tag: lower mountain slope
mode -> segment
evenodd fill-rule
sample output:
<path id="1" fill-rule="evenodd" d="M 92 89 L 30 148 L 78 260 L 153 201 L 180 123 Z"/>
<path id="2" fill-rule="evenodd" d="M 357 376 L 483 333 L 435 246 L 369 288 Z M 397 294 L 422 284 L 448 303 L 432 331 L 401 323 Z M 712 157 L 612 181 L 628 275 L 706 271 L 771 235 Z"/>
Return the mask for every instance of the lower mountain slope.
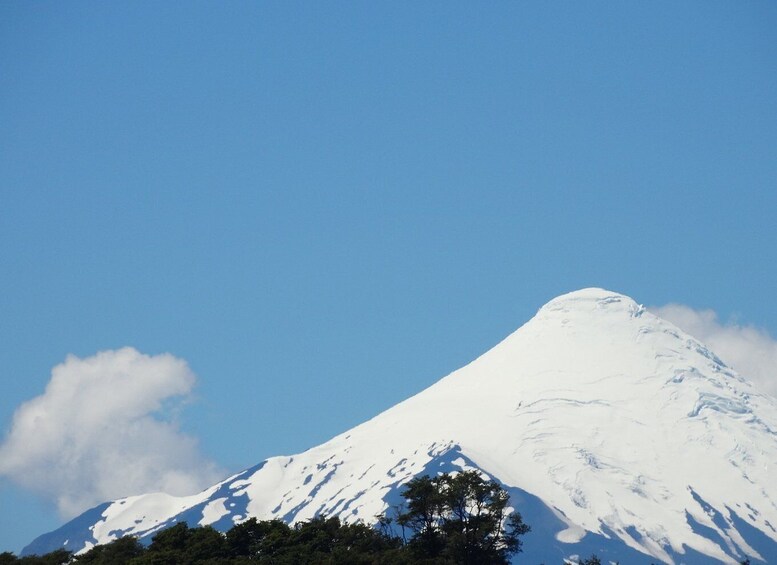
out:
<path id="1" fill-rule="evenodd" d="M 735 373 L 701 343 L 623 295 L 600 289 L 585 289 L 556 298 L 541 308 L 535 317 L 487 353 L 413 397 L 321 445 L 294 456 L 273 457 L 189 498 L 158 493 L 134 496 L 97 506 L 58 530 L 36 539 L 23 553 L 43 553 L 62 546 L 75 552 L 123 535 L 147 537 L 180 520 L 224 530 L 249 517 L 297 522 L 321 515 L 368 522 L 400 501 L 402 485 L 416 475 L 473 468 L 500 482 L 512 494 L 512 503 L 532 528 L 516 561 L 555 563 L 572 555 L 591 555 L 627 563 L 735 563 L 745 558 L 777 564 L 777 400 L 757 391 L 750 382 Z"/>

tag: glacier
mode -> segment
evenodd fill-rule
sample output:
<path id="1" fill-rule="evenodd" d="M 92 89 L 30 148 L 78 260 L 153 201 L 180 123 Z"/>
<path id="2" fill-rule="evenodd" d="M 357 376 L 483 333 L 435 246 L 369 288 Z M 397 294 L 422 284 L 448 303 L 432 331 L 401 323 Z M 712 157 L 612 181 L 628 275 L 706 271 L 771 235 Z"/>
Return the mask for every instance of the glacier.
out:
<path id="1" fill-rule="evenodd" d="M 756 562 L 777 563 L 777 400 L 759 391 L 699 341 L 622 294 L 591 287 L 563 295 L 545 304 L 532 319 L 483 355 L 428 388 L 358 426 L 298 455 L 272 457 L 193 496 L 178 497 L 160 493 L 132 496 L 99 505 L 55 531 L 38 537 L 21 554 L 43 553 L 61 547 L 78 552 L 127 534 L 147 540 L 161 529 L 180 521 L 224 530 L 251 517 L 297 522 L 323 515 L 370 523 L 401 501 L 402 485 L 417 475 L 474 468 L 503 485 L 511 493 L 511 503 L 532 527 L 515 562 L 558 563 L 575 555 L 598 554 L 605 562 L 684 564 Z"/>

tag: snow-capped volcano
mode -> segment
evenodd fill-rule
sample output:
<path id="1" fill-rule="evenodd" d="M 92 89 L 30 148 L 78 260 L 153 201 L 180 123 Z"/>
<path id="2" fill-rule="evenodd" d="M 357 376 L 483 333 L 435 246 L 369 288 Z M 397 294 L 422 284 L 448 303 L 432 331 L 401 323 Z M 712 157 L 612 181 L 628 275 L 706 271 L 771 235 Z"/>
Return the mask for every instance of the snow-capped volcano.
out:
<path id="1" fill-rule="evenodd" d="M 541 308 L 536 316 L 484 355 L 411 398 L 323 444 L 298 455 L 273 457 L 194 496 L 175 497 L 160 493 L 129 497 L 99 506 L 25 548 L 25 553 L 42 552 L 62 546 L 75 551 L 128 534 L 145 537 L 179 520 L 224 530 L 249 517 L 301 521 L 321 514 L 369 522 L 400 499 L 401 486 L 415 475 L 475 467 L 504 485 L 533 532 L 525 538 L 521 562 L 560 563 L 564 556 L 593 553 L 623 563 L 694 563 L 756 561 L 777 562 L 777 400 L 759 392 L 691 336 L 649 312 L 626 296 L 600 289 L 586 289 L 558 297 Z"/>

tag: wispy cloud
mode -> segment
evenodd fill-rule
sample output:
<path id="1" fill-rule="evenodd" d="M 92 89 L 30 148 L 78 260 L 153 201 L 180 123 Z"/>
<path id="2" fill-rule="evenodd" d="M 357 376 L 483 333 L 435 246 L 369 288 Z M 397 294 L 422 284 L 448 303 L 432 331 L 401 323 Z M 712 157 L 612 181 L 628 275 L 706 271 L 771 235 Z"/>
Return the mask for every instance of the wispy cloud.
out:
<path id="1" fill-rule="evenodd" d="M 19 406 L 14 415 L 10 431 L 0 447 L 0 473 L 19 485 L 55 502 L 62 516 L 68 518 L 100 502 L 143 492 L 164 491 L 173 494 L 191 494 L 221 478 L 222 472 L 200 453 L 196 439 L 180 432 L 173 415 L 190 394 L 196 378 L 185 362 L 169 354 L 148 356 L 132 348 L 104 351 L 83 359 L 71 355 L 53 369 L 50 381 L 43 394 Z"/>
<path id="2" fill-rule="evenodd" d="M 713 310 L 696 310 L 684 305 L 676 304 L 669 304 L 664 306 L 650 308 L 654 313 L 671 322 L 707 345 L 725 362 L 739 373 L 753 382 L 761 391 L 777 397 L 777 341 L 765 330 L 748 325 L 743 326 L 735 323 L 721 323 Z"/>

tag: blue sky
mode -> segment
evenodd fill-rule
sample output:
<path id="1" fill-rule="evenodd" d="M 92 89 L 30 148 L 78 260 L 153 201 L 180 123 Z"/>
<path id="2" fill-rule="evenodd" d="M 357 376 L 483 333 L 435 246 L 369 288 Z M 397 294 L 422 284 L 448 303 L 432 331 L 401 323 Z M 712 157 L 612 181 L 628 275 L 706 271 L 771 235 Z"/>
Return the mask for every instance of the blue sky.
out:
<path id="1" fill-rule="evenodd" d="M 167 352 L 187 363 L 197 382 L 155 405 L 152 417 L 177 422 L 181 434 L 198 440 L 200 457 L 224 472 L 237 471 L 272 455 L 300 452 L 380 412 L 469 361 L 516 329 L 552 296 L 586 286 L 606 286 L 652 306 L 676 303 L 717 312 L 720 323 L 753 326 L 765 336 L 777 334 L 777 6 L 769 2 L 417 3 L 101 3 L 5 2 L 0 5 L 0 250 L 0 432 L 9 433 L 19 404 L 43 393 L 55 365 L 128 346 L 151 357 Z M 34 537 L 62 523 L 54 501 L 0 475 L 0 549 L 17 551 Z"/>

